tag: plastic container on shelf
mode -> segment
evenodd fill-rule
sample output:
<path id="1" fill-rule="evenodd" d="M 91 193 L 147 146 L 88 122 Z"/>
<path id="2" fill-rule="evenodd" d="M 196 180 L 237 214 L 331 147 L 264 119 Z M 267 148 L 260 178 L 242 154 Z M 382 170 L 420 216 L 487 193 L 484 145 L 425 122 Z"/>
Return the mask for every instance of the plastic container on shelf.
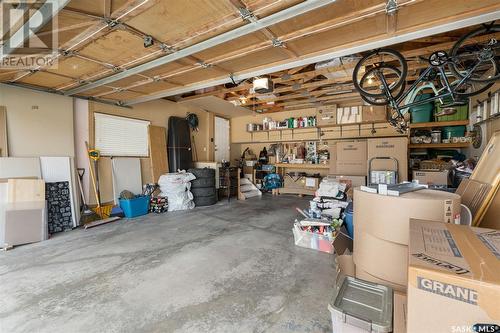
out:
<path id="1" fill-rule="evenodd" d="M 442 130 L 432 130 L 431 133 L 432 142 L 433 144 L 437 144 L 441 143 Z"/>
<path id="2" fill-rule="evenodd" d="M 150 197 L 145 195 L 141 195 L 136 197 L 132 199 L 119 199 L 119 203 L 124 213 L 127 218 L 131 218 L 140 216 L 148 214 L 149 210 Z"/>
<path id="3" fill-rule="evenodd" d="M 436 117 L 436 121 L 440 122 L 449 121 L 454 121 L 467 120 L 468 118 L 468 112 L 469 106 L 467 103 L 466 105 L 458 106 L 454 106 L 450 108 L 457 110 L 454 114 Z M 435 107 L 435 113 L 436 115 L 442 112 L 444 108 L 442 107 L 443 103 L 442 105 L 439 101 L 439 100 L 435 102 L 436 109 Z M 443 101 L 444 105 L 448 104 L 452 101 L 451 100 L 445 98 Z"/>
<path id="4" fill-rule="evenodd" d="M 411 122 L 414 123 L 431 122 L 433 114 L 434 106 L 434 102 L 431 102 L 415 106 L 414 106 L 409 109 L 411 113 Z M 433 96 L 433 94 L 420 94 L 415 97 L 415 102 L 419 101 L 424 100 Z"/>
<path id="5" fill-rule="evenodd" d="M 442 128 L 443 135 L 442 135 L 444 139 L 449 139 L 455 137 L 463 137 L 465 136 L 466 126 L 447 126 Z"/>

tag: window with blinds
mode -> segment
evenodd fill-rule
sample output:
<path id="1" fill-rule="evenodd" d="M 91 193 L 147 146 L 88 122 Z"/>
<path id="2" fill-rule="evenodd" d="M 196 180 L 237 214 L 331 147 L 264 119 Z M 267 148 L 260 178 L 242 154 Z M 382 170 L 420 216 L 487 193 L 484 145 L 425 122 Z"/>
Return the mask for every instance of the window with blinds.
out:
<path id="1" fill-rule="evenodd" d="M 150 122 L 146 121 L 98 113 L 94 113 L 95 125 L 95 146 L 103 156 L 120 156 L 143 157 L 149 156 L 148 129 Z"/>

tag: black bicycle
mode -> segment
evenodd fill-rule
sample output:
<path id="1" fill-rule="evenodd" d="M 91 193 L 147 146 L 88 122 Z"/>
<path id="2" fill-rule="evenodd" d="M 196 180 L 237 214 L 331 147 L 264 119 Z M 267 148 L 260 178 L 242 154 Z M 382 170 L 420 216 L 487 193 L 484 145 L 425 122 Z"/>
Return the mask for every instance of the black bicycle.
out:
<path id="1" fill-rule="evenodd" d="M 491 87 L 500 77 L 500 25 L 489 24 L 468 33 L 455 43 L 449 53 L 442 51 L 436 51 L 428 58 L 409 58 L 408 61 L 413 62 L 412 67 L 422 72 L 416 77 L 408 76 L 408 66 L 407 61 L 402 54 L 395 50 L 386 48 L 374 50 L 363 57 L 354 68 L 353 77 L 353 83 L 364 101 L 373 105 L 390 105 L 392 112 L 388 121 L 402 133 L 407 130 L 408 117 L 404 117 L 408 112 L 409 108 L 438 100 L 443 104 L 443 108 L 467 104 L 467 98 L 483 92 Z M 432 91 L 429 97 L 421 98 L 420 93 L 424 91 Z M 413 84 L 406 90 L 406 80 L 415 80 Z"/>

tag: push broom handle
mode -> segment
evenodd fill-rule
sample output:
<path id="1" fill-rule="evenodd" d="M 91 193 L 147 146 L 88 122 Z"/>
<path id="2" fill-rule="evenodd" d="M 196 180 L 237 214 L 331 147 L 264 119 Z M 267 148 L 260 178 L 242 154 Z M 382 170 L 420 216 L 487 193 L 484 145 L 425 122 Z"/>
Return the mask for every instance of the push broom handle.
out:
<path id="1" fill-rule="evenodd" d="M 85 143 L 87 151 L 87 157 L 89 161 L 89 168 L 92 181 L 92 185 L 95 197 L 96 197 L 98 214 L 101 216 L 101 212 L 100 199 L 98 195 L 96 186 L 95 181 L 94 170 L 93 172 L 92 164 L 90 158 L 88 154 L 89 150 L 89 146 L 87 140 Z"/>

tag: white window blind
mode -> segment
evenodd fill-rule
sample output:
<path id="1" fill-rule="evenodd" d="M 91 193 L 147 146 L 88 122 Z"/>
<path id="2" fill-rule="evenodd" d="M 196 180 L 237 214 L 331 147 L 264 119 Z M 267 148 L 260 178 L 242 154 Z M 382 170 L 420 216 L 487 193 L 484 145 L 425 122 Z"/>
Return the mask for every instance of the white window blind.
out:
<path id="1" fill-rule="evenodd" d="M 121 117 L 98 113 L 94 113 L 95 125 L 95 146 L 103 156 L 122 156 L 145 157 L 149 156 L 148 131 L 149 121 L 138 120 L 124 117 Z"/>

